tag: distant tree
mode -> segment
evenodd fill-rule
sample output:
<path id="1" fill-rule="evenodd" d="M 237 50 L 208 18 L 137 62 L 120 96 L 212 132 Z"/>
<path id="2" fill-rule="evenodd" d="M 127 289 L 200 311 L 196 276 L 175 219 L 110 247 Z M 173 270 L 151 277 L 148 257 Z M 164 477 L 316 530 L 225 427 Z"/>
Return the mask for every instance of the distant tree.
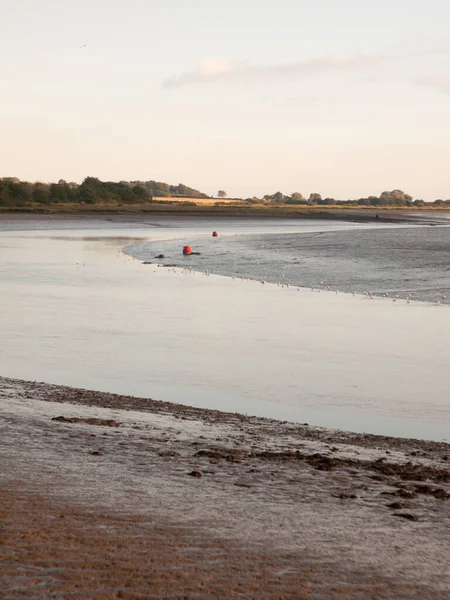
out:
<path id="1" fill-rule="evenodd" d="M 381 204 L 387 206 L 406 206 L 411 204 L 413 199 L 410 195 L 406 194 L 401 190 L 395 189 L 395 190 L 383 192 L 380 197 Z"/>
<path id="2" fill-rule="evenodd" d="M 291 199 L 296 202 L 300 202 L 305 200 L 302 194 L 298 192 L 294 192 L 291 196 Z"/>
<path id="3" fill-rule="evenodd" d="M 26 182 L 22 182 L 16 178 L 4 178 L 0 180 L 0 205 L 14 207 L 24 206 L 31 201 L 32 197 L 33 186 Z"/>
<path id="4" fill-rule="evenodd" d="M 322 198 L 320 194 L 318 193 L 311 193 L 308 202 L 310 204 L 315 204 L 322 200 Z"/>
<path id="5" fill-rule="evenodd" d="M 143 186 L 151 197 L 169 197 L 171 193 L 169 188 L 174 187 L 167 184 L 154 181 L 147 181 L 142 183 Z"/>
<path id="6" fill-rule="evenodd" d="M 50 184 L 50 197 L 52 202 L 66 202 L 68 199 L 68 195 L 66 190 L 67 184 L 63 184 L 57 183 L 59 184 Z"/>
<path id="7" fill-rule="evenodd" d="M 198 190 L 189 187 L 181 183 L 176 186 L 167 186 L 169 194 L 168 195 L 180 196 L 184 197 L 197 198 L 209 198 L 206 194 L 202 193 Z M 168 185 L 166 184 L 158 184 L 161 185 Z"/>
<path id="8" fill-rule="evenodd" d="M 32 185 L 25 182 L 10 182 L 9 187 L 11 198 L 14 204 L 20 205 L 24 205 L 31 201 L 33 189 Z"/>
<path id="9" fill-rule="evenodd" d="M 49 186 L 45 184 L 40 183 L 36 183 L 33 190 L 32 195 L 33 201 L 40 204 L 50 204 L 50 195 Z"/>
<path id="10" fill-rule="evenodd" d="M 148 193 L 145 188 L 141 185 L 135 185 L 132 189 L 133 192 L 138 200 L 149 200 L 150 198 L 149 194 Z"/>
<path id="11" fill-rule="evenodd" d="M 218 197 L 221 198 L 226 198 L 227 196 L 227 192 L 223 190 L 219 190 L 217 194 Z"/>
<path id="12" fill-rule="evenodd" d="M 303 205 L 307 204 L 307 202 L 301 193 L 297 192 L 295 192 L 289 197 L 285 198 L 285 203 L 291 205 Z"/>
<path id="13" fill-rule="evenodd" d="M 272 202 L 278 204 L 279 204 L 283 203 L 284 199 L 284 195 L 279 191 L 269 197 Z"/>
<path id="14" fill-rule="evenodd" d="M 83 184 L 81 185 L 85 184 L 86 186 L 90 186 L 100 188 L 102 184 L 102 182 L 97 178 L 91 176 L 87 176 L 83 181 Z"/>
<path id="15" fill-rule="evenodd" d="M 83 181 L 79 188 L 80 201 L 89 204 L 93 204 L 101 199 L 99 192 L 100 190 L 101 183 L 98 179 L 91 177 L 86 177 Z"/>

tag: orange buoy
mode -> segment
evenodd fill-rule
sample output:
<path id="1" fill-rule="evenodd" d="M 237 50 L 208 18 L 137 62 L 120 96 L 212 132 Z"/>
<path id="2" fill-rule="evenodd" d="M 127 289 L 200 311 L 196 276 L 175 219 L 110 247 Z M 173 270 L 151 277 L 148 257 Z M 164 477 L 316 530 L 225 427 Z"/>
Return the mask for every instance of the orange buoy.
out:
<path id="1" fill-rule="evenodd" d="M 192 250 L 191 246 L 187 245 L 183 247 L 183 253 L 184 255 L 188 255 L 192 254 Z"/>
<path id="2" fill-rule="evenodd" d="M 214 237 L 218 237 L 218 233 L 217 231 L 213 231 L 212 236 Z"/>

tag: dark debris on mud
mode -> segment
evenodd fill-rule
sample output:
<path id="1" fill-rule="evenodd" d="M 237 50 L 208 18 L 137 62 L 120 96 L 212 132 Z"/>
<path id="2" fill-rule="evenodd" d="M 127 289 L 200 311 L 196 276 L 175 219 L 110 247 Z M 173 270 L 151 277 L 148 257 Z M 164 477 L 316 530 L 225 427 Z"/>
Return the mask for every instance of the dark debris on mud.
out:
<path id="1" fill-rule="evenodd" d="M 120 427 L 120 423 L 112 419 L 88 418 L 75 417 L 71 417 L 57 416 L 59 417 L 54 417 L 50 420 L 65 423 L 74 424 L 79 423 L 91 425 L 110 427 Z"/>
<path id="2" fill-rule="evenodd" d="M 200 408 L 158 400 L 88 390 L 38 382 L 24 381 L 0 377 L 0 384 L 21 385 L 26 397 L 34 398 L 45 401 L 76 404 L 114 409 L 139 411 L 172 416 L 184 420 L 197 420 L 213 424 L 228 424 L 242 427 L 243 433 L 257 425 L 259 434 L 284 434 L 306 440 L 315 440 L 335 445 L 339 444 L 384 449 L 388 452 L 396 450 L 408 453 L 412 457 L 438 459 L 444 461 L 449 461 L 450 451 L 450 444 L 441 442 L 350 432 L 313 427 L 306 423 L 302 424 L 240 414 Z"/>

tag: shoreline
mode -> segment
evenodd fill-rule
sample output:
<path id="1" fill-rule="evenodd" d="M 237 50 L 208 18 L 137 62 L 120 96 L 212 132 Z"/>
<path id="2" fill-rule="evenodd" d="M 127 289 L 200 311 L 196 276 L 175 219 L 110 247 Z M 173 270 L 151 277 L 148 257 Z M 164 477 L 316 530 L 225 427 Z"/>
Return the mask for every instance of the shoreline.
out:
<path id="1" fill-rule="evenodd" d="M 336 209 L 324 209 L 323 207 L 294 209 L 290 207 L 285 209 L 275 208 L 249 208 L 221 207 L 212 209 L 207 207 L 189 207 L 189 210 L 183 210 L 176 206 L 170 209 L 166 206 L 147 210 L 102 210 L 98 209 L 70 211 L 22 210 L 0 211 L 0 222 L 4 220 L 40 220 L 44 218 L 51 218 L 52 220 L 95 219 L 113 221 L 120 221 L 124 219 L 135 222 L 150 218 L 179 219 L 189 219 L 196 220 L 205 218 L 255 219 L 279 219 L 334 220 L 352 222 L 439 224 L 446 224 L 450 216 L 450 209 L 428 208 L 429 209 L 406 208 L 362 208 L 352 207 Z"/>
<path id="2" fill-rule="evenodd" d="M 50 593 L 81 593 L 84 597 L 109 598 L 191 597 L 301 598 L 319 600 L 374 598 L 379 600 L 415 598 L 446 599 L 450 588 L 450 444 L 350 433 L 151 400 L 0 377 L 0 403 L 3 419 L 0 490 L 0 512 L 6 533 L 0 577 L 8 598 L 45 598 Z M 87 577 L 72 567 L 74 559 L 93 576 Z M 43 549 L 39 557 L 29 550 L 36 542 Z M 90 548 L 91 560 L 83 556 L 83 548 Z"/>
<path id="3" fill-rule="evenodd" d="M 326 441 L 336 443 L 350 443 L 356 446 L 377 446 L 381 444 L 404 451 L 422 449 L 438 453 L 442 452 L 450 457 L 450 442 L 349 431 L 271 418 L 192 406 L 185 404 L 136 396 L 91 390 L 85 388 L 12 378 L 0 376 L 0 391 L 2 385 L 20 385 L 25 395 L 33 395 L 43 401 L 63 404 L 68 403 L 83 406 L 134 411 L 159 415 L 167 414 L 183 420 L 200 420 L 210 424 L 225 424 L 233 426 L 253 426 L 262 428 L 267 431 L 284 426 L 290 430 L 294 429 L 301 438 L 319 441 Z"/>

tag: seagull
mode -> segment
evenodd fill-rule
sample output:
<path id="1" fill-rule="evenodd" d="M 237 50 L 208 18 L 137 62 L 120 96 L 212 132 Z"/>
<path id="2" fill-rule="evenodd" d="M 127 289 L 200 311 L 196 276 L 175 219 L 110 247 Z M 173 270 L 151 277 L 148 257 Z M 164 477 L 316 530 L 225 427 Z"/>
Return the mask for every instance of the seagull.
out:
<path id="1" fill-rule="evenodd" d="M 82 49 L 86 48 L 86 44 L 80 44 L 79 48 Z"/>

